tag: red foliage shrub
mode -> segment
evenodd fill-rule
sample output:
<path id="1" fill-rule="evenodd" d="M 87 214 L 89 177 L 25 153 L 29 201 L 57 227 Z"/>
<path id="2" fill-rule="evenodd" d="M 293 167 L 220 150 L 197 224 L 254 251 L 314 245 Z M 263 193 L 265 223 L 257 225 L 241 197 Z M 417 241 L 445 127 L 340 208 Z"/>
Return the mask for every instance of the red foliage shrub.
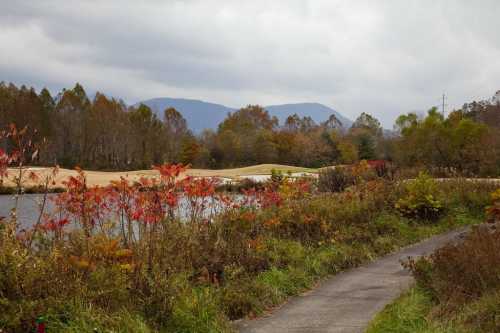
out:
<path id="1" fill-rule="evenodd" d="M 449 309 L 474 300 L 489 292 L 500 288 L 500 229 L 493 232 L 483 227 L 479 227 L 470 232 L 463 242 L 452 243 L 438 250 L 429 256 L 416 260 L 411 260 L 407 263 L 418 283 L 431 292 L 434 297 L 442 304 L 446 304 Z"/>

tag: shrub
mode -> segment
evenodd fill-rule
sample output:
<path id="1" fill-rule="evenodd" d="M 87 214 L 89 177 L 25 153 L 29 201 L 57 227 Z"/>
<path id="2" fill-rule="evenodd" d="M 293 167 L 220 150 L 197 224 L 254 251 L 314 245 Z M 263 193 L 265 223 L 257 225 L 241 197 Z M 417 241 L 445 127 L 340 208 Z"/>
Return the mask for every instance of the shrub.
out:
<path id="1" fill-rule="evenodd" d="M 343 192 L 346 188 L 355 184 L 355 177 L 351 174 L 347 168 L 343 167 L 331 167 L 324 169 L 320 170 L 318 180 L 318 190 L 321 192 Z"/>
<path id="2" fill-rule="evenodd" d="M 285 179 L 285 176 L 281 170 L 277 170 L 273 168 L 272 170 L 271 168 L 271 177 L 270 179 L 272 183 L 279 184 Z"/>
<path id="3" fill-rule="evenodd" d="M 266 307 L 274 304 L 278 301 L 272 300 L 267 289 L 262 283 L 256 283 L 255 277 L 245 276 L 236 280 L 232 280 L 222 287 L 220 293 L 220 299 L 224 313 L 232 320 L 242 318 L 248 315 L 252 316 L 260 313 L 265 310 Z M 269 305 L 265 303 L 269 301 Z"/>
<path id="4" fill-rule="evenodd" d="M 444 211 L 444 208 L 440 199 L 439 200 L 440 195 L 436 181 L 427 174 L 421 172 L 415 180 L 408 181 L 405 187 L 406 191 L 406 195 L 398 200 L 395 206 L 398 211 L 405 217 L 428 220 L 435 221 L 441 216 Z"/>
<path id="5" fill-rule="evenodd" d="M 220 192 L 226 192 L 241 193 L 245 190 L 257 189 L 261 190 L 264 186 L 264 182 L 258 182 L 250 178 L 244 178 L 242 179 L 237 181 L 233 181 L 228 183 L 222 184 L 217 186 L 217 191 Z"/>
<path id="6" fill-rule="evenodd" d="M 471 328 L 477 328 L 481 332 L 489 333 L 492 332 L 497 332 L 500 328 L 500 289 L 498 289 L 494 292 L 490 293 L 484 295 L 478 300 L 466 306 L 463 311 L 461 318 L 465 325 Z"/>
<path id="7" fill-rule="evenodd" d="M 428 297 L 431 304 L 422 315 L 422 319 L 426 313 L 430 323 L 436 327 L 442 325 L 454 332 L 498 332 L 500 324 L 500 231 L 483 225 L 474 228 L 462 241 L 455 241 L 436 251 L 431 255 L 417 260 L 411 259 L 405 264 L 411 271 L 417 282 L 417 290 Z"/>
<path id="8" fill-rule="evenodd" d="M 394 164 L 388 161 L 382 160 L 376 160 L 372 161 L 368 161 L 369 164 L 373 169 L 378 178 L 385 178 L 390 180 L 394 180 L 396 176 L 398 169 Z"/>
<path id="9" fill-rule="evenodd" d="M 460 207 L 466 209 L 471 213 L 482 218 L 485 212 L 484 207 L 491 203 L 491 193 L 497 189 L 498 185 L 492 181 L 484 180 L 478 180 L 459 178 L 454 179 L 448 179 L 444 180 L 438 184 L 442 192 L 447 194 L 443 200 L 449 208 L 454 208 Z"/>
<path id="10" fill-rule="evenodd" d="M 500 189 L 499 189 L 494 192 L 491 195 L 492 202 L 490 206 L 488 206 L 486 210 L 487 214 L 488 221 L 492 223 L 496 223 L 500 222 Z"/>
<path id="11" fill-rule="evenodd" d="M 267 241 L 266 248 L 267 250 L 265 256 L 270 265 L 279 268 L 285 268 L 291 266 L 299 266 L 303 263 L 306 256 L 306 251 L 303 245 L 299 242 L 291 240 L 282 239 L 278 239 L 272 238 Z"/>
<path id="12" fill-rule="evenodd" d="M 445 304 L 451 309 L 457 306 L 477 299 L 486 293 L 500 288 L 500 231 L 491 232 L 486 228 L 475 228 L 462 243 L 452 243 L 438 250 L 429 256 L 416 260 L 409 260 L 408 265 L 419 284 L 431 292 L 434 298 L 441 304 Z"/>

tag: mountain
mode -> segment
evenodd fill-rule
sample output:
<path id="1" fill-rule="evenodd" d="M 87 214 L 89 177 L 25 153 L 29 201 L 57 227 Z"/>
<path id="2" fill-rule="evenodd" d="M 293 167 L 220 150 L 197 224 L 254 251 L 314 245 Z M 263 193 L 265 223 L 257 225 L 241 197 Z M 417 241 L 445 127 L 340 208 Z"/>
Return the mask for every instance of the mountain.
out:
<path id="1" fill-rule="evenodd" d="M 154 98 L 136 104 L 136 106 L 142 103 L 151 108 L 153 112 L 155 112 L 159 119 L 163 119 L 163 113 L 166 108 L 172 107 L 181 113 L 186 120 L 190 129 L 195 133 L 199 133 L 206 128 L 216 129 L 219 123 L 222 122 L 229 112 L 234 112 L 234 109 L 218 104 L 211 103 L 198 100 L 175 98 Z"/>
<path id="2" fill-rule="evenodd" d="M 342 124 L 343 128 L 349 128 L 353 122 L 349 119 L 343 116 L 335 110 L 324 105 L 319 103 L 297 103 L 295 104 L 289 104 L 266 106 L 265 108 L 269 113 L 270 115 L 275 116 L 279 119 L 281 125 L 283 124 L 287 117 L 291 115 L 296 114 L 301 117 L 309 116 L 317 123 L 319 123 L 327 120 L 330 115 L 334 114 Z"/>
<path id="3" fill-rule="evenodd" d="M 172 107 L 179 111 L 187 121 L 189 128 L 196 133 L 200 133 L 204 128 L 217 129 L 219 123 L 223 121 L 229 112 L 233 112 L 237 110 L 223 105 L 190 99 L 172 98 L 154 98 L 135 104 L 135 107 L 141 103 L 150 107 L 160 119 L 163 119 L 163 112 L 167 107 Z M 330 115 L 334 113 L 346 128 L 351 127 L 352 121 L 342 115 L 333 109 L 318 103 L 299 103 L 293 104 L 274 105 L 265 107 L 271 116 L 276 116 L 282 125 L 288 116 L 295 113 L 301 117 L 309 116 L 317 123 L 327 120 Z"/>

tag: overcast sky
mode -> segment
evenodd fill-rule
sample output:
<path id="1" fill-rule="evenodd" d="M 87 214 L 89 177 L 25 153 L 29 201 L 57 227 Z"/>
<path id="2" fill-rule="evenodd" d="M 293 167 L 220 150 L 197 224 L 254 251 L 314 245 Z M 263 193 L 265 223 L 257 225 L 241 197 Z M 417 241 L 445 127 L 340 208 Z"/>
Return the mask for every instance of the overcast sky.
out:
<path id="1" fill-rule="evenodd" d="M 251 104 L 263 105 L 300 102 L 320 102 L 353 119 L 363 111 L 373 114 L 389 129 L 398 114 L 414 110 L 423 110 L 440 103 L 441 93 L 446 92 L 450 109 L 469 101 L 490 98 L 500 87 L 500 0 L 468 1 L 404 0 L 384 1 L 258 0 L 144 1 L 128 0 L 106 1 L 0 0 L 0 80 L 39 88 L 46 86 L 54 93 L 77 82 L 82 83 L 88 92 L 102 91 L 131 103 L 154 97 L 178 97 L 200 99 L 235 107 Z"/>

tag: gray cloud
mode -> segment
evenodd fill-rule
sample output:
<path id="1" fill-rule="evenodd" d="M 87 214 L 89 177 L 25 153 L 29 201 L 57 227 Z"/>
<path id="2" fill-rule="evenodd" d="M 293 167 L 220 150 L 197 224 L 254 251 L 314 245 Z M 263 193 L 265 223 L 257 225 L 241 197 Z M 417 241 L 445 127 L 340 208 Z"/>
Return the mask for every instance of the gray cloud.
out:
<path id="1" fill-rule="evenodd" d="M 225 104 L 235 107 L 250 103 L 269 104 L 310 101 L 325 103 L 352 119 L 364 111 L 372 113 L 388 128 L 399 113 L 415 110 L 423 110 L 439 103 L 438 98 L 444 90 L 448 94 L 450 107 L 457 107 L 469 100 L 487 98 L 500 87 L 500 48 L 499 27 L 500 3 L 494 0 L 472 1 L 335 1 L 331 0 L 237 1 L 232 0 L 174 1 L 64 1 L 60 0 L 28 1 L 0 0 L 0 80 L 41 87 L 47 86 L 55 92 L 79 81 L 90 91 L 99 90 L 123 99 L 130 103 L 143 99 L 162 96 L 196 98 Z"/>

